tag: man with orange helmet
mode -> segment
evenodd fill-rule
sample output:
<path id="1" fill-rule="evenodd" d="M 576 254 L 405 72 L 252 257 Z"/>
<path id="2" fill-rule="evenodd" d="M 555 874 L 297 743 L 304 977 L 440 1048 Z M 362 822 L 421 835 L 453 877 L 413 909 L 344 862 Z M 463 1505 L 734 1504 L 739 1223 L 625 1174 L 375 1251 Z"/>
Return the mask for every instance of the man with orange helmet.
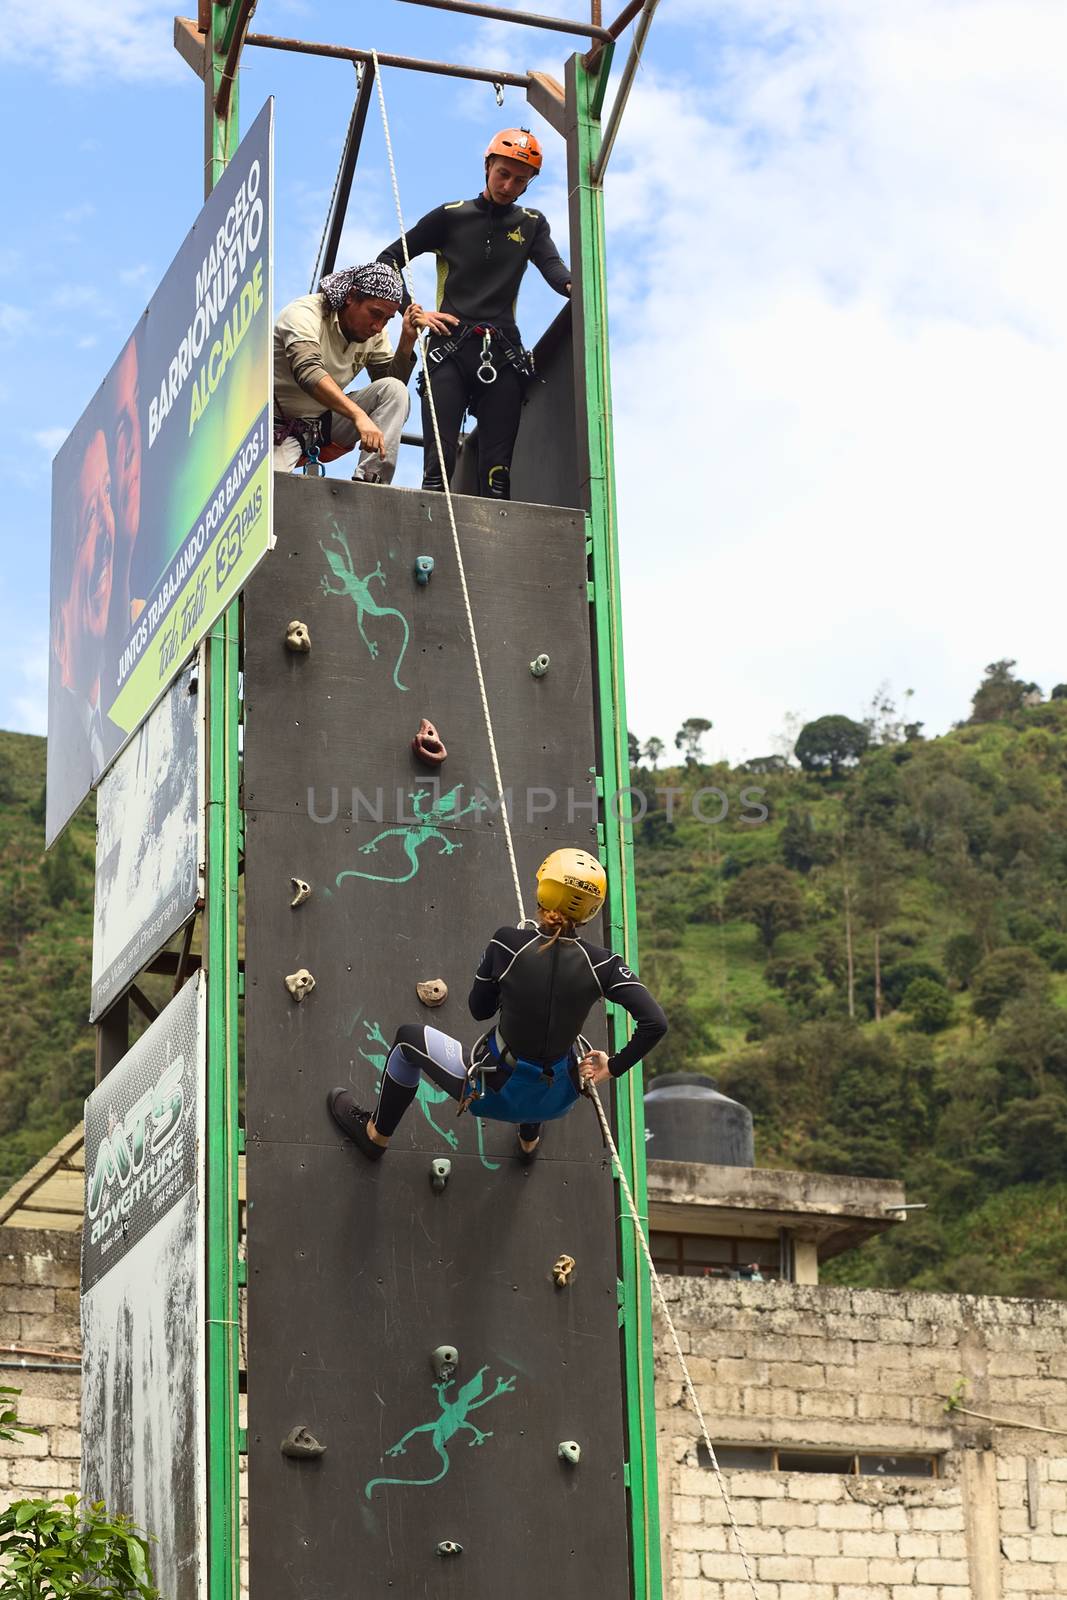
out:
<path id="1" fill-rule="evenodd" d="M 529 183 L 542 170 L 541 144 L 527 129 L 506 129 L 493 138 L 485 153 L 485 187 L 475 199 L 442 205 L 421 218 L 406 234 L 410 258 L 432 251 L 438 258 L 438 314 L 449 323 L 449 333 L 434 333 L 427 346 L 428 371 L 441 434 L 444 466 L 438 460 L 423 373 L 419 381 L 423 413 L 424 463 L 423 488 L 441 490 L 453 471 L 464 412 L 470 411 L 478 420 L 478 482 L 481 495 L 510 499 L 510 469 L 526 383 L 532 375 L 532 359 L 522 345 L 514 310 L 522 278 L 530 261 L 561 296 L 570 295 L 570 272 L 558 254 L 545 216 L 519 204 Z M 405 264 L 403 242 L 397 238 L 377 258 L 399 268 Z"/>

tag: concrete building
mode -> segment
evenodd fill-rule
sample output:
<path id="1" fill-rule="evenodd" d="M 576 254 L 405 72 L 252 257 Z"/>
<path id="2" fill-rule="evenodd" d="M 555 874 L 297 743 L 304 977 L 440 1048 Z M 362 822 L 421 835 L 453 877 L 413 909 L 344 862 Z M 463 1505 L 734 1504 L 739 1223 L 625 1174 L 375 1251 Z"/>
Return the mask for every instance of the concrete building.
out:
<path id="1" fill-rule="evenodd" d="M 900 1184 L 657 1159 L 649 1166 L 649 1218 L 653 1252 L 762 1600 L 1066 1600 L 1067 1577 L 1067 1306 L 1058 1302 L 863 1290 L 819 1285 L 819 1263 L 901 1221 L 904 1196 Z M 22 1386 L 21 1415 L 42 1433 L 0 1448 L 0 1499 L 67 1492 L 78 1478 L 78 1263 L 83 1175 L 78 1134 L 73 1134 L 0 1201 L 0 1381 Z M 657 1320 L 657 1403 L 665 1592 L 673 1600 L 754 1600 L 729 1530 L 724 1500 L 664 1326 Z"/>

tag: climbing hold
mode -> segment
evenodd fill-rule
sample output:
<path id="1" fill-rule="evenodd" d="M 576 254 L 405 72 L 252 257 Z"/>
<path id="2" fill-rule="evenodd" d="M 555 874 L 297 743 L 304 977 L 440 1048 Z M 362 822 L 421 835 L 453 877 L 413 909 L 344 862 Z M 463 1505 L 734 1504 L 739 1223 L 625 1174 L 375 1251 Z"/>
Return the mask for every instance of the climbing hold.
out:
<path id="1" fill-rule="evenodd" d="M 312 891 L 308 883 L 294 876 L 290 878 L 294 892 L 294 897 L 290 903 L 292 908 L 296 908 L 310 898 Z"/>
<path id="2" fill-rule="evenodd" d="M 443 979 L 434 979 L 416 983 L 416 989 L 419 1000 L 426 1006 L 433 1007 L 441 1005 L 447 998 L 448 992 L 447 985 Z"/>
<path id="3" fill-rule="evenodd" d="M 306 624 L 298 620 L 293 620 L 288 625 L 285 642 L 288 649 L 298 653 L 309 653 L 311 648 L 310 634 Z"/>
<path id="4" fill-rule="evenodd" d="M 447 756 L 447 751 L 434 725 L 423 717 L 417 733 L 412 740 L 412 750 L 417 759 L 428 765 L 437 766 L 444 762 Z"/>
<path id="5" fill-rule="evenodd" d="M 440 1556 L 457 1556 L 462 1553 L 463 1547 L 458 1542 L 451 1540 L 444 1540 L 439 1542 L 436 1548 L 436 1553 Z"/>
<path id="6" fill-rule="evenodd" d="M 550 658 L 546 653 L 541 653 L 534 660 L 530 662 L 530 671 L 532 675 L 539 678 L 546 674 L 550 665 Z"/>
<path id="7" fill-rule="evenodd" d="M 291 996 L 298 1004 L 316 987 L 316 981 L 308 969 L 302 968 L 296 972 L 286 976 L 284 981 Z"/>
<path id="8" fill-rule="evenodd" d="M 459 1363 L 459 1353 L 455 1347 L 448 1345 L 443 1345 L 436 1348 L 431 1354 L 431 1364 L 439 1381 L 448 1381 L 454 1375 Z"/>
<path id="9" fill-rule="evenodd" d="M 561 1254 L 554 1264 L 552 1270 L 557 1288 L 563 1288 L 567 1287 L 576 1264 L 574 1258 L 566 1254 Z"/>
<path id="10" fill-rule="evenodd" d="M 558 1448 L 558 1457 L 573 1466 L 579 1465 L 581 1453 L 581 1447 L 575 1440 L 566 1440 L 559 1443 Z"/>
<path id="11" fill-rule="evenodd" d="M 325 1453 L 326 1449 L 305 1426 L 296 1425 L 281 1443 L 281 1453 L 287 1457 L 301 1459 L 317 1459 Z"/>
<path id="12" fill-rule="evenodd" d="M 451 1172 L 451 1164 L 449 1158 L 437 1157 L 431 1162 L 430 1177 L 433 1189 L 438 1193 L 443 1192 Z"/>
<path id="13" fill-rule="evenodd" d="M 420 555 L 415 558 L 414 571 L 416 582 L 424 586 L 428 584 L 434 571 L 435 564 L 433 556 Z"/>

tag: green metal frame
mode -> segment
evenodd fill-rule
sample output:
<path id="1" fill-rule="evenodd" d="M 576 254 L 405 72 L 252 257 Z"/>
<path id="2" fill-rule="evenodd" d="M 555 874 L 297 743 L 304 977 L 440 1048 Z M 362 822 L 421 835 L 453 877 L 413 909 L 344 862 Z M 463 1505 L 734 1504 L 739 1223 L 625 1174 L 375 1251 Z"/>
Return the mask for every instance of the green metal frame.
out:
<path id="1" fill-rule="evenodd" d="M 572 158 L 572 247 L 578 247 L 580 268 L 575 280 L 580 296 L 576 322 L 584 347 L 576 352 L 576 373 L 584 372 L 585 396 L 577 408 L 587 466 L 586 492 L 592 580 L 592 624 L 597 690 L 602 840 L 609 882 L 607 920 L 609 943 L 637 968 L 636 906 L 629 785 L 629 760 L 623 650 L 616 494 L 614 477 L 603 192 L 589 178 L 601 143 L 600 114 L 611 60 L 611 49 L 601 52 L 591 72 L 576 55 L 568 67 L 568 130 L 575 147 Z M 655 1408 L 651 1285 L 645 1257 L 620 1193 L 621 1241 L 621 1320 L 625 1368 L 628 1477 L 631 1512 L 634 1600 L 661 1600 L 662 1593 Z M 642 1074 L 638 1066 L 614 1086 L 618 1151 L 641 1218 L 648 1218 Z M 630 1018 L 618 1008 L 608 1007 L 612 1047 L 618 1050 L 630 1033 Z"/>
<path id="2" fill-rule="evenodd" d="M 239 1450 L 238 1139 L 238 888 L 240 835 L 238 725 L 239 600 L 218 620 L 204 645 L 207 738 L 204 957 L 207 984 L 206 1249 L 207 1309 L 207 1436 L 208 1510 L 207 1548 L 209 1600 L 237 1600 L 240 1586 Z M 238 144 L 238 83 L 234 80 L 226 114 L 219 118 L 214 109 L 228 40 L 238 12 L 237 0 L 227 5 L 213 3 L 205 56 L 205 192 L 210 193 Z"/>

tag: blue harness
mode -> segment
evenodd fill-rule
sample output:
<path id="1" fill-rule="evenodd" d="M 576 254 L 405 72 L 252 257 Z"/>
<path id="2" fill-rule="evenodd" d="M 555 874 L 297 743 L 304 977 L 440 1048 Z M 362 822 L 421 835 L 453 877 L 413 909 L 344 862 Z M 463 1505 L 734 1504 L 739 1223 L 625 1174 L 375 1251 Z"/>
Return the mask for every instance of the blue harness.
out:
<path id="1" fill-rule="evenodd" d="M 517 1057 L 506 1081 L 499 1090 L 484 1089 L 467 1103 L 471 1114 L 478 1117 L 515 1123 L 538 1123 L 558 1118 L 566 1114 L 579 1097 L 569 1071 L 576 1058 L 572 1050 L 546 1067 Z M 485 1039 L 488 1054 L 492 1061 L 505 1064 L 493 1029 Z"/>

